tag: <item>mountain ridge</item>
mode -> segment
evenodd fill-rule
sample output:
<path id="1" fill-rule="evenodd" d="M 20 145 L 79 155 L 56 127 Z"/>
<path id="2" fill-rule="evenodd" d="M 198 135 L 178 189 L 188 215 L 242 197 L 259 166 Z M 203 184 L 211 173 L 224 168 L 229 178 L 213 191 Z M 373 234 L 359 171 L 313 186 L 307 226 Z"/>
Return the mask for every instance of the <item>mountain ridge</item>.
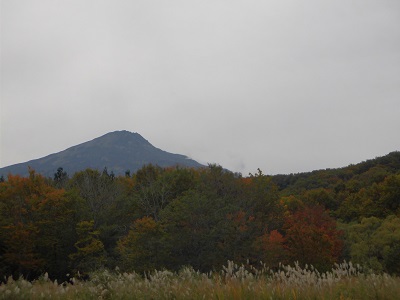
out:
<path id="1" fill-rule="evenodd" d="M 0 175 L 17 174 L 26 177 L 29 173 L 29 167 L 33 169 L 37 172 L 45 176 L 52 176 L 60 166 L 69 174 L 89 168 L 101 170 L 105 168 L 117 175 L 122 175 L 128 170 L 134 172 L 146 164 L 155 164 L 163 167 L 174 166 L 193 167 L 197 168 L 205 166 L 184 155 L 171 153 L 155 147 L 147 140 L 138 133 L 123 130 L 110 132 L 88 141 L 70 147 L 59 152 L 53 153 L 43 157 L 12 165 L 0 168 Z"/>

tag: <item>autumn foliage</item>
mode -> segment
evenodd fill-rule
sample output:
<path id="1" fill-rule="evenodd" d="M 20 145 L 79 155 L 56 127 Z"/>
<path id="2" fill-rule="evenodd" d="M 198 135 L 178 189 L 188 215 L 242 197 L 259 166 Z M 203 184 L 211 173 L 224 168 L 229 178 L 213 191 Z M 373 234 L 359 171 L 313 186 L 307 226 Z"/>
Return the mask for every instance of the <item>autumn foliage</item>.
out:
<path id="1" fill-rule="evenodd" d="M 328 213 L 320 206 L 306 207 L 287 216 L 284 224 L 285 238 L 284 244 L 291 261 L 298 261 L 303 264 L 311 264 L 321 270 L 325 270 L 331 268 L 332 264 L 338 261 L 342 252 L 341 232 L 337 228 L 336 221 L 328 215 Z"/>
<path id="2" fill-rule="evenodd" d="M 400 247 L 399 173 L 400 162 L 395 155 L 392 159 L 341 169 L 301 174 L 267 176 L 260 171 L 245 178 L 215 165 L 203 169 L 165 168 L 145 166 L 135 174 L 116 177 L 105 170 L 101 172 L 88 169 L 69 176 L 60 168 L 53 178 L 46 178 L 30 170 L 30 175 L 26 178 L 10 174 L 0 185 L 0 275 L 26 276 L 30 280 L 46 272 L 53 278 L 65 279 L 68 274 L 87 274 L 96 269 L 105 268 L 144 272 L 162 268 L 177 270 L 189 265 L 203 272 L 220 269 L 228 260 L 248 266 L 263 262 L 271 268 L 278 268 L 280 263 L 290 264 L 296 262 L 303 266 L 307 264 L 326 271 L 335 263 L 347 259 L 376 270 L 400 274 L 398 254 Z"/>

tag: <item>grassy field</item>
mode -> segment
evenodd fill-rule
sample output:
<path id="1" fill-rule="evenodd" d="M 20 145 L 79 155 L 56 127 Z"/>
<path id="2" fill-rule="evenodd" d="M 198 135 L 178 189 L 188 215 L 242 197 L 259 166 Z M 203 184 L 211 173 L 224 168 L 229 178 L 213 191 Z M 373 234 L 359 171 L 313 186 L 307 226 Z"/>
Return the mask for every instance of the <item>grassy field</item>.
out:
<path id="1" fill-rule="evenodd" d="M 271 271 L 261 264 L 259 268 L 240 266 L 230 262 L 219 273 L 200 273 L 188 267 L 176 273 L 168 271 L 154 271 L 144 276 L 134 273 L 122 273 L 117 270 L 113 271 L 104 270 L 92 273 L 88 281 L 72 278 L 67 282 L 60 283 L 50 280 L 46 274 L 32 283 L 21 278 L 17 280 L 8 279 L 6 283 L 0 285 L 0 299 L 166 299 L 400 299 L 400 278 L 382 274 L 362 273 L 360 267 L 347 263 L 337 265 L 330 272 L 320 273 L 312 267 L 301 268 L 297 265 L 293 266 L 282 266 L 276 271 Z"/>

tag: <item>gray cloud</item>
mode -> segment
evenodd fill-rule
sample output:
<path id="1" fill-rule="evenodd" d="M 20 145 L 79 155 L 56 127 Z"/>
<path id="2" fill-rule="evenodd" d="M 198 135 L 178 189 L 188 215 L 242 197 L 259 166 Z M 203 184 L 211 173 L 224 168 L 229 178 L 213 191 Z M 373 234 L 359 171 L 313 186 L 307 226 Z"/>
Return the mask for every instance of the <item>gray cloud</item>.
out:
<path id="1" fill-rule="evenodd" d="M 247 174 L 260 168 L 267 174 L 307 171 L 319 168 L 338 167 L 388 153 L 400 149 L 397 137 L 400 126 L 400 2 L 393 0 L 320 1 L 225 1 L 88 1 L 41 1 L 3 0 L 1 4 L 1 138 L 0 167 L 43 156 L 114 130 L 124 129 L 140 133 L 156 146 L 168 151 L 185 154 L 202 162 L 216 162 L 227 168 Z"/>

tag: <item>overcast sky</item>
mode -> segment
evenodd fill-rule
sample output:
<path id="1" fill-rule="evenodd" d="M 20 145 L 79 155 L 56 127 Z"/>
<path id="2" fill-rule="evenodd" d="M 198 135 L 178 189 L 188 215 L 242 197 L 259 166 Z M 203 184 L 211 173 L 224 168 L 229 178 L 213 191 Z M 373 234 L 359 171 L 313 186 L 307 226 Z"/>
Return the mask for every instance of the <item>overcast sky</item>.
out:
<path id="1" fill-rule="evenodd" d="M 248 175 L 260 169 L 266 174 L 291 173 L 339 167 L 384 155 L 400 148 L 400 0 L 394 0 L 257 0 L 126 0 L 70 0 L 66 1 L 46 0 L 1 0 L 1 138 L 0 167 L 39 158 L 116 130 L 136 131 L 155 146 L 167 151 L 186 155 L 202 163 L 217 163 L 228 169 Z"/>

